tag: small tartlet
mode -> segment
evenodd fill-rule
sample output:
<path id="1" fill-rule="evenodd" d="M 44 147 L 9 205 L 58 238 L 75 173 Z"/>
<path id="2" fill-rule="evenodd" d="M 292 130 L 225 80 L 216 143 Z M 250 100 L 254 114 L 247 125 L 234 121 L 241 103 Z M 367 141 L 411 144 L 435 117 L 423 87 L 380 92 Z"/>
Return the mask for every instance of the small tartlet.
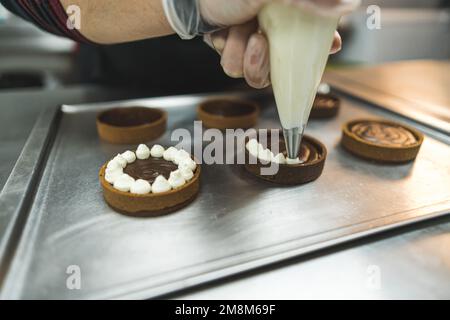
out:
<path id="1" fill-rule="evenodd" d="M 351 153 L 363 159 L 389 163 L 404 163 L 414 160 L 417 156 L 424 139 L 424 135 L 417 130 L 409 126 L 392 121 L 380 119 L 355 119 L 343 125 L 342 132 L 342 139 L 341 143 L 344 148 Z"/>
<path id="2" fill-rule="evenodd" d="M 187 156 L 188 153 L 183 150 L 178 150 L 172 147 L 166 149 L 158 145 L 153 146 L 151 150 L 146 145 L 140 145 L 135 154 L 134 162 L 130 150 L 120 154 L 102 166 L 99 173 L 99 178 L 105 200 L 111 208 L 119 212 L 127 215 L 140 217 L 157 216 L 169 213 L 177 210 L 187 205 L 194 200 L 199 191 L 200 183 L 201 167 L 191 155 Z M 156 177 L 151 184 L 148 180 L 146 185 L 143 181 L 147 178 L 132 177 L 125 173 L 127 166 L 131 166 L 139 161 L 150 161 L 159 159 L 167 164 L 172 163 L 176 163 L 175 170 L 170 173 L 170 177 L 167 179 L 162 175 L 157 172 L 163 168 L 156 166 L 153 169 Z M 159 153 L 157 157 L 153 157 L 153 150 L 156 147 L 164 149 L 164 156 Z M 139 150 L 145 149 L 145 146 L 151 154 L 147 157 L 141 152 L 139 155 Z M 148 174 L 148 165 L 141 174 L 143 175 Z M 166 156 L 166 153 L 172 150 L 172 157 Z M 183 156 L 180 155 L 175 161 L 176 155 L 183 153 Z M 187 176 L 183 172 L 192 171 Z M 113 174 L 115 170 L 119 170 L 117 175 Z M 138 192 L 133 192 L 133 185 Z M 126 180 L 130 182 L 130 186 L 128 187 Z M 121 163 L 125 158 L 126 164 Z M 155 187 L 158 182 L 158 191 Z M 122 179 L 120 185 L 118 179 Z M 128 176 L 133 180 L 128 180 Z M 175 178 L 171 181 L 173 175 Z M 135 187 L 139 183 L 139 187 Z"/>
<path id="3" fill-rule="evenodd" d="M 292 160 L 286 159 L 286 147 L 282 133 L 280 131 L 279 136 L 279 149 L 280 153 L 274 155 L 271 150 L 267 148 L 271 143 L 270 134 L 267 140 L 267 146 L 262 145 L 256 139 L 246 138 L 245 155 L 246 161 L 244 166 L 247 171 L 257 177 L 266 181 L 282 185 L 299 185 L 314 181 L 320 177 L 322 173 L 327 155 L 327 149 L 321 142 L 307 135 L 303 136 L 299 158 Z M 272 161 L 278 163 L 278 173 L 271 175 L 262 175 L 261 170 L 272 165 Z M 258 145 L 258 149 L 257 154 L 255 154 L 255 140 Z M 253 142 L 254 146 L 250 146 Z"/>
<path id="4" fill-rule="evenodd" d="M 258 121 L 260 110 L 259 106 L 254 102 L 246 100 L 231 98 L 219 98 L 215 99 L 209 99 L 200 104 L 197 111 L 198 113 L 198 117 L 203 123 L 205 127 L 212 128 L 216 128 L 222 130 L 228 129 L 247 128 L 253 127 Z"/>
<path id="5" fill-rule="evenodd" d="M 315 98 L 313 106 L 311 110 L 310 117 L 312 119 L 326 119 L 336 117 L 340 109 L 341 102 L 339 98 L 333 94 L 327 93 L 329 94 L 318 93 Z"/>
<path id="6" fill-rule="evenodd" d="M 167 112 L 156 108 L 138 107 L 121 107 L 105 110 L 97 115 L 96 123 L 99 136 L 104 141 L 115 144 L 136 144 L 144 142 L 151 141 L 156 139 L 165 133 L 167 124 Z"/>

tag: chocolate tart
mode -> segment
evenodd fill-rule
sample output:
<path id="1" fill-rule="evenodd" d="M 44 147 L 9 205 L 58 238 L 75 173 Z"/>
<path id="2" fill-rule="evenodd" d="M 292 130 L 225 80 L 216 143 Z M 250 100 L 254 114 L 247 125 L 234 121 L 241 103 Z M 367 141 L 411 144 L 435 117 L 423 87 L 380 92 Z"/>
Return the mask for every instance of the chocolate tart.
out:
<path id="1" fill-rule="evenodd" d="M 99 174 L 99 178 L 105 200 L 110 207 L 123 214 L 136 217 L 148 217 L 164 215 L 173 212 L 186 206 L 194 200 L 199 191 L 200 183 L 201 167 L 197 164 L 193 177 L 188 181 L 182 187 L 161 193 L 134 194 L 129 192 L 125 192 L 115 189 L 105 178 L 107 163 L 101 167 Z M 123 172 L 136 179 L 142 179 L 152 183 L 158 175 L 162 175 L 167 179 L 169 175 L 177 166 L 171 162 L 163 159 L 149 157 L 151 158 L 144 160 L 137 159 L 134 163 L 127 165 Z"/>
<path id="2" fill-rule="evenodd" d="M 340 99 L 332 94 L 322 94 L 318 93 L 316 97 L 311 111 L 310 118 L 315 119 L 323 119 L 335 117 L 338 113 L 340 108 Z"/>
<path id="3" fill-rule="evenodd" d="M 278 184 L 287 185 L 299 185 L 314 181 L 319 178 L 322 173 L 327 155 L 327 149 L 321 142 L 309 136 L 305 135 L 302 140 L 301 149 L 299 157 L 304 162 L 297 164 L 279 164 L 278 173 L 274 175 L 261 175 L 261 168 L 268 167 L 272 164 L 263 163 L 252 155 L 249 152 L 246 147 L 245 150 L 246 160 L 245 169 L 252 174 L 261 179 Z M 280 140 L 279 151 L 286 156 L 287 153 L 284 138 L 280 131 L 279 142 Z M 267 146 L 271 146 L 270 136 L 269 134 Z"/>
<path id="4" fill-rule="evenodd" d="M 383 162 L 399 163 L 411 161 L 416 158 L 424 139 L 423 134 L 416 130 L 408 126 L 391 121 L 386 120 L 364 119 L 349 121 L 343 127 L 342 145 L 347 150 L 353 154 L 362 158 L 372 160 Z"/>
<path id="5" fill-rule="evenodd" d="M 199 105 L 198 110 L 198 117 L 203 123 L 205 127 L 221 129 L 222 130 L 226 129 L 249 128 L 255 125 L 259 117 L 260 109 L 256 103 L 244 100 L 227 98 L 217 99 L 208 100 Z"/>
<path id="6" fill-rule="evenodd" d="M 167 113 L 159 109 L 142 107 L 128 107 L 124 108 L 116 108 L 107 110 L 98 114 L 96 123 L 98 133 L 101 139 L 114 144 L 136 144 L 153 140 L 163 135 L 166 130 L 167 120 Z"/>

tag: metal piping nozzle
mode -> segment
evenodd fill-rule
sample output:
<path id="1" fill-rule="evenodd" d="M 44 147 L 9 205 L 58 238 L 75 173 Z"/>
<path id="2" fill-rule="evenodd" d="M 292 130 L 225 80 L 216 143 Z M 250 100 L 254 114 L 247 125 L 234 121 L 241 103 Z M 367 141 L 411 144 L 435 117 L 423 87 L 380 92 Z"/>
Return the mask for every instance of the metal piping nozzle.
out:
<path id="1" fill-rule="evenodd" d="M 299 156 L 300 148 L 301 143 L 304 131 L 304 127 L 301 128 L 297 127 L 298 128 L 287 129 L 283 129 L 283 132 L 285 140 L 287 150 L 287 154 L 290 159 L 295 159 Z"/>

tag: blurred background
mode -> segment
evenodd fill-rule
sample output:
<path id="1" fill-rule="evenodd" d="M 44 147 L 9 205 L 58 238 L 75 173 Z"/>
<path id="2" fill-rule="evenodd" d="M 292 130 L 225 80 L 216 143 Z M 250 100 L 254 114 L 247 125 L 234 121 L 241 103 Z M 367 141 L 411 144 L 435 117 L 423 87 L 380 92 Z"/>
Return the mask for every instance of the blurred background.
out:
<path id="1" fill-rule="evenodd" d="M 362 5 L 358 11 L 342 21 L 340 29 L 345 44 L 343 50 L 331 59 L 331 64 L 374 64 L 391 61 L 415 59 L 448 59 L 450 55 L 450 43 L 449 39 L 450 23 L 450 1 L 444 0 L 363 0 Z M 51 88 L 95 81 L 92 77 L 88 79 L 79 76 L 79 70 L 83 67 L 78 64 L 80 53 L 79 46 L 70 40 L 54 36 L 40 30 L 31 24 L 11 14 L 7 10 L 0 6 L 0 90 L 22 87 L 40 87 Z M 377 5 L 381 7 L 381 29 L 370 30 L 365 26 L 368 15 L 366 11 L 369 5 Z"/>
<path id="2" fill-rule="evenodd" d="M 363 0 L 360 10 L 342 22 L 342 31 L 345 43 L 343 50 L 337 57 L 338 61 L 372 64 L 392 61 L 418 59 L 448 59 L 450 55 L 450 12 L 449 7 L 450 1 L 446 0 L 381 0 L 375 1 Z M 365 26 L 368 15 L 366 11 L 369 5 L 378 5 L 381 9 L 381 29 L 371 30 L 360 26 Z"/>

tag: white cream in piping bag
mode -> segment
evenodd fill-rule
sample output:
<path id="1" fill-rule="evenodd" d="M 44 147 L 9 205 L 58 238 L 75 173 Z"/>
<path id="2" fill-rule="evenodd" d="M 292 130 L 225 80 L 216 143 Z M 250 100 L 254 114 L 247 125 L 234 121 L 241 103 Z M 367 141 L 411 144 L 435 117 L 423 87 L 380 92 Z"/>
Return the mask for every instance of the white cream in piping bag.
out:
<path id="1" fill-rule="evenodd" d="M 339 19 L 337 15 L 322 16 L 297 6 L 274 2 L 265 6 L 259 15 L 260 24 L 269 39 L 270 47 L 271 80 L 281 124 L 286 134 L 287 129 L 302 135 L 306 126 L 318 87 L 320 83 L 329 54 Z"/>

